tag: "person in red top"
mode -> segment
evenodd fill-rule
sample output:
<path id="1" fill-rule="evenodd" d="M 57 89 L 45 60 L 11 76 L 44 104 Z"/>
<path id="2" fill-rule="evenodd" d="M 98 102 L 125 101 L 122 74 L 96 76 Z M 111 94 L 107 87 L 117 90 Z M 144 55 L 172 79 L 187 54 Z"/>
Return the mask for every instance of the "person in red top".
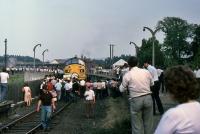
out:
<path id="1" fill-rule="evenodd" d="M 52 79 L 48 79 L 50 80 L 47 82 L 47 89 L 48 91 L 52 91 L 54 87 L 53 86 L 52 81 L 51 83 Z"/>

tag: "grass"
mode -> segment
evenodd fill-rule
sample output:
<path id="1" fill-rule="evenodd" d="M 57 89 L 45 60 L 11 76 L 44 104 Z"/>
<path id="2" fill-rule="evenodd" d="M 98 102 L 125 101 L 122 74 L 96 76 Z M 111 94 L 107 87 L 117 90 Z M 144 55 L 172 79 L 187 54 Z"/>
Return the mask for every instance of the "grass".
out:
<path id="1" fill-rule="evenodd" d="M 23 99 L 23 95 L 22 90 L 21 90 L 24 84 L 24 74 L 20 73 L 18 74 L 10 75 L 10 77 L 8 81 L 8 93 L 7 97 L 9 100 L 13 100 L 15 102 L 22 101 Z M 32 91 L 32 97 L 37 96 L 39 93 L 40 80 L 35 80 L 37 81 L 33 81 L 29 82 L 29 85 Z"/>
<path id="2" fill-rule="evenodd" d="M 8 98 L 9 100 L 13 100 L 15 102 L 23 99 L 23 95 L 21 91 L 24 81 L 24 75 L 22 74 L 17 74 L 13 75 L 10 75 L 10 77 L 8 81 Z"/>
<path id="3" fill-rule="evenodd" d="M 128 119 L 124 119 L 120 121 L 116 121 L 111 128 L 108 128 L 104 129 L 106 128 L 96 129 L 96 131 L 92 133 L 94 134 L 131 134 L 131 127 L 130 120 Z"/>
<path id="4" fill-rule="evenodd" d="M 95 134 L 130 134 L 131 132 L 131 128 L 130 115 L 128 107 L 128 103 L 126 99 L 126 98 L 119 97 L 115 99 L 111 98 L 107 99 L 105 104 L 107 105 L 107 109 L 104 111 L 106 112 L 105 114 L 106 116 L 96 125 L 101 127 L 96 128 L 92 133 Z"/>

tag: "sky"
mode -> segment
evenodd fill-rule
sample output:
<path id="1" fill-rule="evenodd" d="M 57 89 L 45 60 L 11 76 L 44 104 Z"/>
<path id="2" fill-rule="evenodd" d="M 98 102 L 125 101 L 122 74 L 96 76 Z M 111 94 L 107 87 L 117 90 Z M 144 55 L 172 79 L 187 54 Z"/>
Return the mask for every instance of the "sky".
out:
<path id="1" fill-rule="evenodd" d="M 33 49 L 36 44 L 41 44 L 41 47 L 36 47 L 36 58 L 42 59 L 42 52 L 46 49 L 50 50 L 45 53 L 45 60 L 62 59 L 83 55 L 90 58 L 102 58 L 109 57 L 109 44 L 114 44 L 114 56 L 120 56 L 121 54 L 130 55 L 135 55 L 135 49 L 133 45 L 129 45 L 130 40 L 134 42 L 139 46 L 141 46 L 141 42 L 143 38 L 147 39 L 151 36 L 150 32 L 142 30 L 145 25 L 153 30 L 156 26 L 158 21 L 163 19 L 165 17 L 179 17 L 188 21 L 188 23 L 200 24 L 200 7 L 199 9 L 200 0 L 0 0 L 0 55 L 4 55 L 5 48 L 4 43 L 6 37 L 8 41 L 8 54 L 28 56 L 33 56 Z M 162 43 L 164 36 L 162 33 L 157 33 L 156 36 Z"/>

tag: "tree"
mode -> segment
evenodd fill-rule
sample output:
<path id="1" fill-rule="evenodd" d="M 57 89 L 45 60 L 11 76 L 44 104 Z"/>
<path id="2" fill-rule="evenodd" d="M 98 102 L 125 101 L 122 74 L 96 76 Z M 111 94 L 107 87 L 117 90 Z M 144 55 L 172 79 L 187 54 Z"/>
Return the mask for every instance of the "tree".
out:
<path id="1" fill-rule="evenodd" d="M 195 57 L 196 56 L 198 52 L 198 48 L 200 47 L 200 26 L 199 26 L 195 29 L 194 33 L 194 37 L 192 43 L 192 50 L 193 56 L 191 57 Z"/>
<path id="2" fill-rule="evenodd" d="M 191 36 L 191 29 L 192 29 L 191 25 L 188 24 L 186 20 L 183 20 L 179 18 L 175 17 L 167 17 L 157 23 L 157 28 L 161 28 L 165 35 L 164 41 L 162 49 L 164 52 L 168 62 L 169 61 L 173 62 L 168 64 L 183 64 L 184 60 L 185 59 L 186 59 L 191 55 L 190 46 L 188 42 L 187 41 Z"/>
<path id="3" fill-rule="evenodd" d="M 140 51 L 138 53 L 138 57 L 140 66 L 143 66 L 144 61 L 148 60 L 149 61 L 151 62 L 152 60 L 152 40 L 153 42 L 152 38 L 150 38 L 147 40 L 143 39 L 142 42 L 142 46 L 140 47 Z M 164 56 L 162 51 L 161 50 L 161 43 L 160 45 L 157 39 L 154 43 L 155 47 L 155 65 L 158 67 L 163 67 L 164 65 Z"/>
<path id="4" fill-rule="evenodd" d="M 192 64 L 196 67 L 200 67 L 200 57 L 199 59 L 200 55 L 200 26 L 196 27 L 196 28 L 194 32 L 194 36 L 193 40 L 191 44 L 192 44 L 191 51 L 192 49 L 192 59 L 193 63 Z"/>

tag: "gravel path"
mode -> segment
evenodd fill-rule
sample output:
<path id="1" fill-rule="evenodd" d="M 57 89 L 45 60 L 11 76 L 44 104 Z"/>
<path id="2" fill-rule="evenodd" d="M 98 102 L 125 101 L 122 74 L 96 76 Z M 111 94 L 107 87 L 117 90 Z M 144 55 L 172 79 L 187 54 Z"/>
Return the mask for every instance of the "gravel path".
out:
<path id="1" fill-rule="evenodd" d="M 76 103 L 71 104 L 63 113 L 63 114 L 58 117 L 56 117 L 56 121 L 52 121 L 59 123 L 59 124 L 52 128 L 50 132 L 50 134 L 89 134 L 96 129 L 98 124 L 99 124 L 100 119 L 104 118 L 106 109 L 105 101 L 97 101 L 95 109 L 95 117 L 93 118 L 89 118 L 89 119 L 85 117 L 85 105 L 83 100 L 81 100 Z"/>
<path id="2" fill-rule="evenodd" d="M 89 119 L 86 118 L 84 112 L 85 104 L 84 106 L 83 100 L 76 103 L 73 103 L 69 108 L 65 110 L 63 114 L 58 117 L 57 117 L 56 121 L 57 125 L 53 127 L 49 133 L 52 134 L 94 134 L 98 133 L 99 134 L 99 130 L 112 128 L 114 123 L 119 122 L 125 118 L 130 118 L 130 114 L 129 112 L 127 103 L 126 98 L 119 98 L 115 99 L 111 98 L 108 98 L 104 100 L 98 100 L 96 104 L 96 114 L 95 118 Z M 165 110 L 166 110 L 175 105 L 175 104 L 169 97 L 169 95 L 165 94 L 160 94 Z M 155 117 L 154 115 L 154 129 L 155 129 L 161 117 L 160 115 L 156 115 Z M 123 115 L 128 115 L 126 116 Z"/>

